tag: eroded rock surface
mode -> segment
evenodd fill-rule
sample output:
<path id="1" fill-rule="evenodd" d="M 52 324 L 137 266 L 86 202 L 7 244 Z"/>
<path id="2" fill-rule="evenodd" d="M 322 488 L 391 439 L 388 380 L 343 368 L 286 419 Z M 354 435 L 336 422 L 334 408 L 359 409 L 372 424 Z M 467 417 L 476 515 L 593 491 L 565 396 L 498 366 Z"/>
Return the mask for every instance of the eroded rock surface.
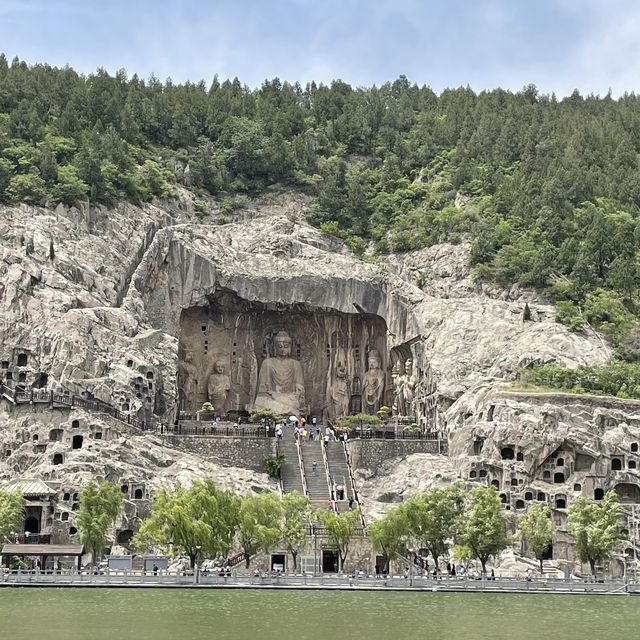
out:
<path id="1" fill-rule="evenodd" d="M 370 263 L 354 258 L 339 240 L 326 235 L 302 221 L 308 199 L 284 194 L 249 203 L 229 224 L 195 223 L 187 199 L 136 207 L 127 204 L 112 210 L 58 207 L 55 211 L 28 207 L 2 208 L 0 231 L 0 376 L 24 387 L 62 388 L 79 395 L 98 398 L 133 416 L 173 423 L 180 401 L 179 369 L 186 349 L 203 349 L 197 401 L 205 400 L 209 370 L 222 348 L 213 338 L 183 339 L 183 319 L 195 310 L 206 315 L 212 327 L 232 326 L 215 308 L 222 295 L 241 301 L 245 313 L 279 313 L 286 325 L 287 313 L 308 317 L 326 344 L 318 357 L 329 361 L 316 381 L 318 402 L 331 396 L 332 376 L 341 357 L 347 374 L 349 402 L 356 402 L 369 364 L 367 349 L 378 349 L 385 374 L 384 401 L 395 404 L 394 388 L 403 372 L 410 387 L 406 421 L 444 432 L 450 440 L 449 458 L 425 453 L 390 460 L 373 475 L 363 467 L 356 477 L 368 512 L 374 517 L 413 490 L 461 479 L 468 484 L 497 482 L 509 510 L 518 510 L 529 494 L 551 501 L 564 528 L 563 509 L 575 495 L 618 486 L 630 502 L 638 485 L 633 444 L 639 440 L 632 402 L 609 407 L 603 401 L 508 395 L 503 388 L 521 368 L 535 362 L 554 362 L 568 367 L 606 362 L 610 347 L 595 333 L 572 334 L 555 321 L 555 310 L 538 295 L 515 287 L 508 291 L 474 281 L 470 273 L 468 245 L 443 245 Z M 82 416 L 88 445 L 66 454 L 62 463 L 53 466 L 51 455 L 64 445 L 48 439 L 51 429 L 62 428 L 66 446 L 73 440 L 73 428 L 59 410 L 28 415 L 3 404 L 0 415 L 2 447 L 11 451 L 0 463 L 2 478 L 32 474 L 75 488 L 91 475 L 141 483 L 146 498 L 158 484 L 208 475 L 243 490 L 268 486 L 268 481 L 247 470 L 228 470 L 166 446 L 154 437 L 121 432 L 95 415 Z M 248 386 L 271 349 L 272 336 L 251 335 L 235 353 L 233 338 L 225 338 L 225 375 L 233 376 L 234 357 L 253 359 Z M 376 317 L 386 329 L 371 339 L 365 322 L 361 340 L 343 340 L 344 328 L 331 337 L 331 322 L 317 323 L 319 315 Z M 297 345 L 294 325 L 292 351 L 303 361 L 308 342 Z M 532 321 L 521 320 L 525 301 L 530 305 Z M 620 458 L 624 470 L 612 469 L 613 458 Z M 551 469 L 561 457 L 565 471 Z M 510 447 L 514 460 L 503 458 Z"/>

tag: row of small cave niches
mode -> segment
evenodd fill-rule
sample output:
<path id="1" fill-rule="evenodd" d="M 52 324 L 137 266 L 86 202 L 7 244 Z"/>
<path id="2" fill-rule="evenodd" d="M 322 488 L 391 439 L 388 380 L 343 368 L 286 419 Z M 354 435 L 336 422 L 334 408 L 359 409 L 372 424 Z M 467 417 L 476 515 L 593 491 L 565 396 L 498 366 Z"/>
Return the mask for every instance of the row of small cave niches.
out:
<path id="1" fill-rule="evenodd" d="M 513 497 L 510 493 L 500 493 L 500 498 L 501 502 L 508 511 L 512 507 L 517 511 L 525 510 L 528 502 L 536 501 L 548 503 L 552 508 L 559 509 L 567 509 L 567 498 L 566 494 L 557 494 L 553 495 L 540 491 L 528 490 L 518 498 Z M 581 492 L 581 485 L 575 485 L 579 487 Z"/>
<path id="2" fill-rule="evenodd" d="M 482 469 L 471 469 L 469 473 L 469 480 L 479 480 L 487 478 L 489 476 L 487 469 L 480 468 Z M 510 480 L 510 486 L 513 488 L 524 485 L 527 478 L 523 477 L 512 477 Z M 553 476 L 553 484 L 562 484 L 566 481 L 564 472 L 556 472 Z M 551 472 L 546 470 L 543 473 L 543 480 L 546 481 L 551 482 Z M 500 490 L 500 482 L 496 479 L 492 479 L 491 485 Z M 581 492 L 581 488 L 576 490 Z"/>
<path id="3" fill-rule="evenodd" d="M 54 512 L 54 518 L 62 522 L 68 522 L 70 519 L 70 513 L 79 511 L 79 492 L 72 492 L 72 490 L 68 490 L 61 493 L 58 502 L 61 506 L 64 504 L 70 505 L 70 510 L 55 510 L 53 506 L 51 508 Z M 148 499 L 145 489 L 145 485 L 138 483 L 123 483 L 120 488 L 121 492 L 126 499 L 134 500 L 143 500 Z M 69 535 L 74 535 L 77 531 L 76 527 L 70 526 Z"/>
<path id="4" fill-rule="evenodd" d="M 0 378 L 7 382 L 14 383 L 19 386 L 25 386 L 29 385 L 33 388 L 43 388 L 47 386 L 48 382 L 48 375 L 43 372 L 34 372 L 26 369 L 29 365 L 29 357 L 27 353 L 18 353 L 13 360 L 0 360 Z"/>
<path id="5" fill-rule="evenodd" d="M 148 405 L 153 404 L 154 395 L 155 391 L 154 386 L 154 371 L 148 370 L 144 373 L 144 377 L 140 375 L 130 380 L 129 385 L 134 396 Z M 131 410 L 131 400 L 123 393 L 118 399 L 118 403 L 121 411 L 128 412 Z M 134 368 L 134 361 L 130 359 L 125 362 L 128 368 Z"/>
<path id="6" fill-rule="evenodd" d="M 32 440 L 35 453 L 45 453 L 49 444 L 57 442 L 62 442 L 65 432 L 64 428 L 54 428 L 49 430 L 46 439 L 41 438 L 41 434 L 35 432 L 32 436 Z M 88 436 L 81 434 L 72 434 L 70 443 L 72 451 L 82 448 L 87 437 L 97 440 L 103 440 L 103 432 L 100 430 L 95 430 Z M 64 463 L 64 453 L 57 452 L 52 457 L 52 464 L 56 466 Z M 71 423 L 71 429 L 76 430 L 80 429 L 81 424 L 79 420 L 73 420 Z M 9 458 L 12 454 L 12 449 L 5 449 L 5 457 Z"/>

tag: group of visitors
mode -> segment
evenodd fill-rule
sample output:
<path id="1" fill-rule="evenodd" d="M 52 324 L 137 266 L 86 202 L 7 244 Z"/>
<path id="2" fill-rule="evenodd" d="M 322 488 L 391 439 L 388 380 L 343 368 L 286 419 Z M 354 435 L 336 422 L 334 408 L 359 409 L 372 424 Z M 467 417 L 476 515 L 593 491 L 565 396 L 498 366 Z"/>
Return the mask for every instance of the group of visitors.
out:
<path id="1" fill-rule="evenodd" d="M 210 574 L 217 575 L 220 577 L 231 577 L 232 574 L 231 567 L 228 565 L 224 566 L 222 565 L 213 568 L 211 571 L 205 569 L 201 571 L 202 576 L 206 576 Z"/>
<path id="2" fill-rule="evenodd" d="M 344 493 L 340 494 L 336 496 L 337 500 L 332 499 L 331 497 L 327 502 L 327 511 L 338 513 L 337 504 L 338 499 L 340 501 L 344 500 Z M 348 502 L 348 507 L 350 511 L 353 511 L 355 506 L 355 501 L 353 497 L 349 497 Z"/>
<path id="3" fill-rule="evenodd" d="M 311 441 L 317 440 L 318 441 L 322 440 L 322 436 L 320 427 L 313 428 L 309 428 L 302 426 L 304 427 L 295 427 L 293 432 L 295 440 L 304 441 L 306 440 Z"/>

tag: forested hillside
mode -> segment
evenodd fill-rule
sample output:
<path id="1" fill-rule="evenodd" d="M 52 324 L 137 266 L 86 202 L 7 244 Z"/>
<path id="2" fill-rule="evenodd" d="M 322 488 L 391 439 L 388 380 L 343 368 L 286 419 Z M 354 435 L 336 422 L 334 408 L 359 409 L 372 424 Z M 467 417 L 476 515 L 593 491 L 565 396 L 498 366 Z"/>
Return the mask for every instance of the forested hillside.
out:
<path id="1" fill-rule="evenodd" d="M 636 306 L 640 275 L 638 266 L 640 185 L 638 163 L 640 148 L 640 99 L 631 93 L 620 98 L 573 95 L 563 100 L 538 94 L 533 85 L 516 94 L 499 89 L 478 94 L 467 88 L 445 90 L 439 95 L 402 77 L 380 87 L 356 88 L 342 82 L 302 87 L 273 80 L 254 90 L 232 81 L 180 85 L 101 71 L 84 78 L 71 69 L 32 66 L 0 57 L 0 201 L 69 204 L 85 198 L 107 204 L 122 198 L 138 202 L 169 193 L 174 182 L 218 196 L 226 207 L 233 207 L 236 194 L 252 194 L 278 182 L 317 195 L 312 222 L 347 240 L 357 253 L 370 246 L 377 252 L 403 251 L 445 241 L 472 240 L 477 275 L 507 284 L 516 282 L 544 289 L 558 301 L 559 319 L 575 328 L 587 321 L 604 329 L 630 360 L 637 359 Z"/>

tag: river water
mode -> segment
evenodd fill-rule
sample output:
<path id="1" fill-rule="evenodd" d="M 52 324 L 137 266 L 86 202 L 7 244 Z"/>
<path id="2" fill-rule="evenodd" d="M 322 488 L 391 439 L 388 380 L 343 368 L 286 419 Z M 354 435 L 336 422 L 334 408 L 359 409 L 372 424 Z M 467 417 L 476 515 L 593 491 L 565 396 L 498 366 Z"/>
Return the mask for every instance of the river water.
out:
<path id="1" fill-rule="evenodd" d="M 640 637 L 640 597 L 611 596 L 462 594 L 429 593 L 235 590 L 141 589 L 1 588 L 0 593 L 0 639 L 69 640 L 192 640 L 221 638 L 239 640 L 314 640 L 318 639 L 379 640 L 427 639 L 444 640 L 556 640 L 620 640 Z"/>

